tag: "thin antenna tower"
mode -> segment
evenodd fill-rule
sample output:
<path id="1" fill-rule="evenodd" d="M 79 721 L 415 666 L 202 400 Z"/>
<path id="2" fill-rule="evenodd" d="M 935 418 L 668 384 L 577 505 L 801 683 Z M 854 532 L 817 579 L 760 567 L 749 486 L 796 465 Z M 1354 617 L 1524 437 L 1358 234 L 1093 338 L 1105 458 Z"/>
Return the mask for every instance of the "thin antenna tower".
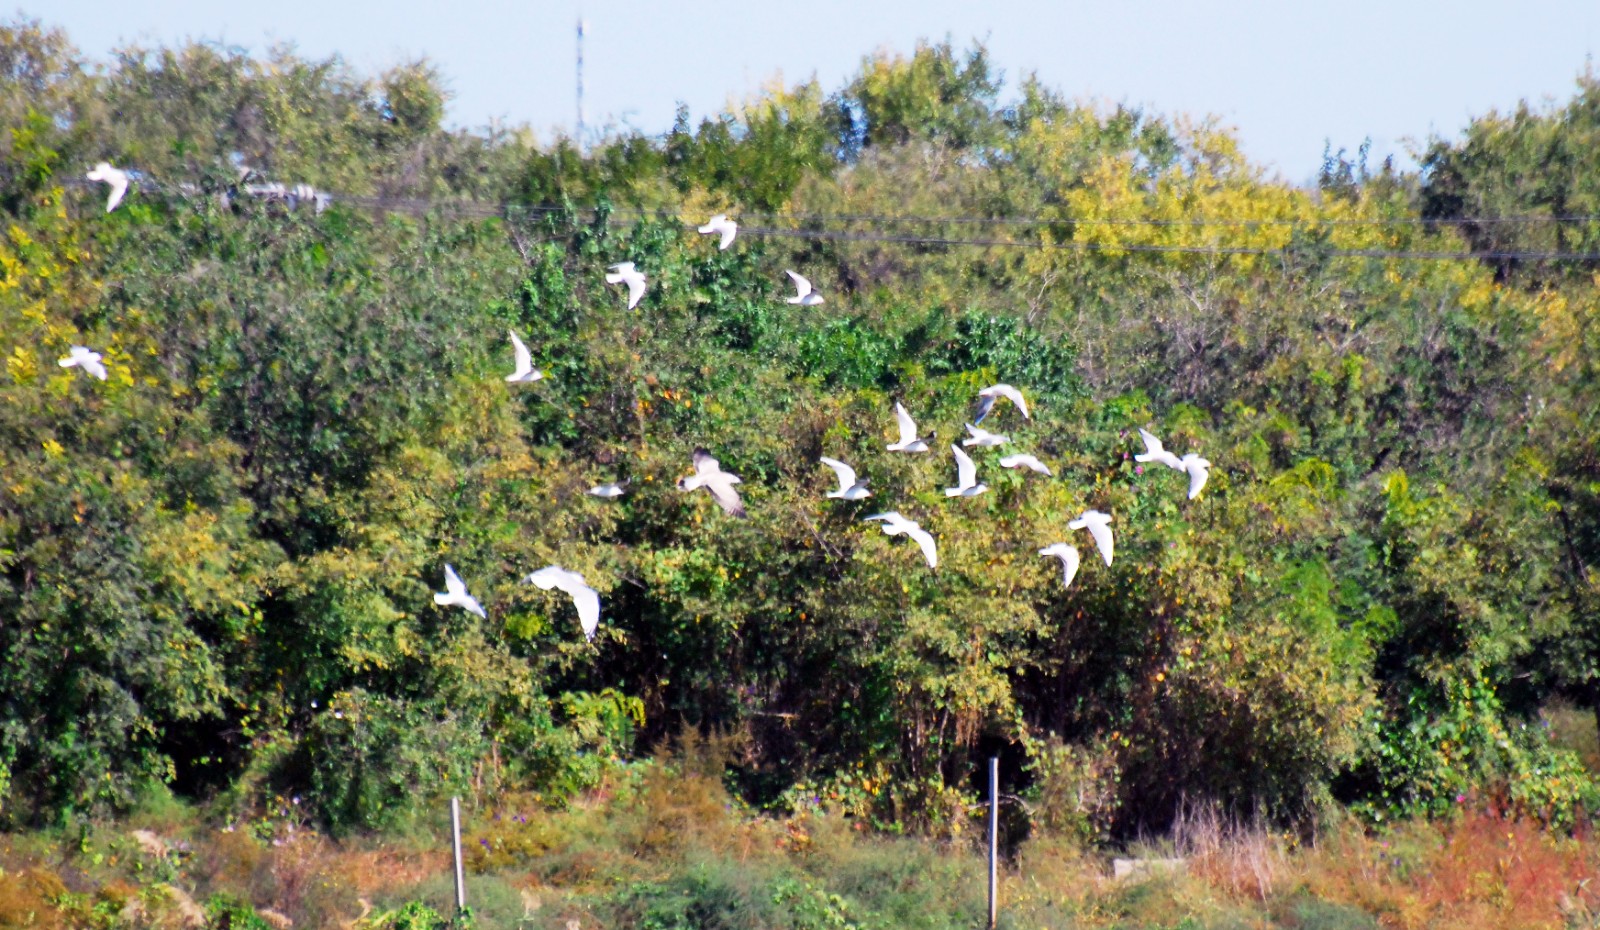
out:
<path id="1" fill-rule="evenodd" d="M 577 22 L 576 41 L 576 141 L 579 152 L 583 150 L 585 134 L 585 119 L 583 99 L 584 90 L 583 77 L 583 48 L 586 22 L 580 17 Z"/>

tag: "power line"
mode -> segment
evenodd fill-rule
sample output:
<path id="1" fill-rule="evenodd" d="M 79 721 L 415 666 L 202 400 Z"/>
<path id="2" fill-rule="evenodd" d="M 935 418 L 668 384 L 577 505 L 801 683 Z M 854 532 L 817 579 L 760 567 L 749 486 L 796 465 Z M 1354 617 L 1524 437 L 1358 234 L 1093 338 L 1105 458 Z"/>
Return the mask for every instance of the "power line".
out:
<path id="1" fill-rule="evenodd" d="M 1223 246 L 1096 243 L 1069 240 L 1049 243 L 1027 240 L 939 238 L 822 230 L 791 230 L 756 228 L 747 232 L 757 235 L 835 240 L 880 242 L 915 245 L 994 247 L 1048 248 L 1064 251 L 1156 253 L 1246 256 L 1286 256 L 1301 254 L 1339 258 L 1362 258 L 1412 260 L 1538 261 L 1543 260 L 1600 261 L 1600 252 L 1583 253 L 1527 250 L 1478 250 L 1474 251 L 1404 250 L 1277 247 L 1235 247 Z"/>
<path id="2" fill-rule="evenodd" d="M 582 154 L 586 129 L 585 124 L 584 95 L 584 54 L 585 22 L 581 15 L 576 24 L 576 113 L 575 136 L 580 154 Z"/>
<path id="3" fill-rule="evenodd" d="M 1089 253 L 1132 253 L 1237 256 L 1288 256 L 1300 254 L 1332 258 L 1465 261 L 1553 261 L 1600 262 L 1600 252 L 1571 252 L 1555 250 L 1459 250 L 1339 248 L 1295 245 L 1279 247 L 1087 242 L 1072 240 L 1046 242 L 1036 239 L 972 238 L 797 227 L 744 226 L 741 235 L 826 241 L 848 241 L 936 247 L 1053 249 Z M 1112 219 L 1087 220 L 1008 217 L 913 217 L 866 214 L 776 214 L 751 212 L 738 216 L 801 223 L 947 224 L 990 224 L 1020 227 L 1097 226 L 1219 228 L 1288 227 L 1299 228 L 1422 225 L 1439 222 L 1445 225 L 1531 224 L 1600 222 L 1600 215 L 1458 218 L 1446 222 L 1414 218 L 1302 220 L 1274 219 L 1231 220 L 1211 218 L 1182 220 Z M 433 212 L 478 219 L 579 214 L 670 220 L 674 214 L 664 210 L 651 211 L 634 208 L 560 207 L 498 202 L 333 194 L 301 185 L 249 185 L 236 193 L 293 207 L 302 202 L 315 202 L 319 210 L 332 203 L 382 212 L 405 212 L 420 215 Z M 141 184 L 141 193 L 191 198 L 205 195 L 191 184 L 171 188 L 146 181 Z M 74 177 L 65 181 L 69 186 L 92 187 L 91 183 Z"/>
<path id="4" fill-rule="evenodd" d="M 841 214 L 740 212 L 735 219 L 758 219 L 797 222 L 858 222 L 883 224 L 1042 226 L 1227 227 L 1342 227 L 1532 225 L 1600 223 L 1600 215 L 1531 215 L 1487 217 L 1430 218 L 1414 217 L 1328 219 L 1299 219 L 1277 218 L 1245 219 L 1205 218 L 1177 219 L 1038 217 L 911 216 L 876 214 Z M 607 208 L 611 216 L 658 217 L 664 212 L 622 208 Z M 567 208 L 505 204 L 511 209 L 545 213 L 562 213 Z M 595 212 L 597 207 L 578 207 L 576 212 Z"/>
<path id="5" fill-rule="evenodd" d="M 921 236 L 841 230 L 741 226 L 741 235 L 833 241 L 849 241 L 946 247 L 1056 249 L 1064 251 L 1247 256 L 1285 256 L 1306 253 L 1334 258 L 1483 261 L 1561 261 L 1600 262 L 1600 252 L 1568 252 L 1549 250 L 1401 250 L 1295 247 L 1245 247 L 1086 242 L 1069 240 L 1046 243 L 1038 240 Z M 599 213 L 599 207 L 568 208 L 457 201 L 455 208 L 465 214 L 485 218 L 517 214 L 557 215 L 565 213 Z M 870 221 L 883 220 L 936 223 L 947 219 L 874 217 L 869 215 L 777 214 L 744 213 L 741 217 L 766 217 L 786 219 Z M 339 201 L 376 209 L 395 207 L 414 212 L 427 212 L 436 201 L 353 196 Z M 1321 225 L 1319 221 L 1193 221 L 1193 225 L 1268 225 L 1275 222 L 1299 222 L 1304 229 Z M 634 209 L 609 209 L 607 215 L 643 218 L 666 217 L 665 211 L 654 212 Z M 1084 225 L 1073 221 L 1007 219 L 1009 223 L 1041 225 Z M 1104 224 L 1161 226 L 1179 225 L 1179 221 L 1108 221 Z M 1366 221 L 1330 221 L 1330 225 L 1389 225 L 1389 220 Z M 952 218 L 956 221 L 977 222 L 977 218 Z M 1600 222 L 1600 216 L 1581 218 Z M 1414 223 L 1429 222 L 1422 220 L 1395 221 Z"/>
<path id="6" fill-rule="evenodd" d="M 1086 226 L 1223 227 L 1301 227 L 1334 226 L 1374 227 L 1381 226 L 1423 226 L 1526 225 L 1600 223 L 1600 215 L 1479 217 L 1437 218 L 1408 217 L 1345 219 L 1296 219 L 1278 218 L 1244 219 L 1202 218 L 1164 220 L 1132 218 L 898 216 L 875 214 L 771 214 L 744 212 L 738 218 L 821 222 L 832 221 L 939 225 Z M 646 211 L 626 211 L 630 214 L 644 214 Z"/>
<path id="7" fill-rule="evenodd" d="M 850 213 L 772 213 L 741 211 L 734 218 L 795 222 L 854 222 L 884 224 L 1039 226 L 1225 227 L 1302 227 L 1461 226 L 1579 224 L 1600 224 L 1600 214 L 1550 215 L 1528 214 L 1508 216 L 1327 218 L 1307 219 L 1283 218 L 1185 218 L 1169 219 L 1123 218 L 929 216 Z M 321 196 L 349 205 L 423 213 L 436 209 L 493 217 L 506 213 L 557 214 L 567 212 L 594 213 L 601 209 L 596 206 L 562 207 L 503 202 L 338 194 L 318 190 Z M 669 211 L 607 206 L 608 215 L 647 218 L 670 215 Z M 93 187 L 97 184 L 78 178 L 68 178 L 62 183 L 71 187 Z M 144 181 L 142 187 L 145 193 L 163 193 L 166 186 Z M 199 192 L 191 185 L 179 185 L 177 191 L 188 196 Z M 264 185 L 281 193 L 285 185 Z"/>

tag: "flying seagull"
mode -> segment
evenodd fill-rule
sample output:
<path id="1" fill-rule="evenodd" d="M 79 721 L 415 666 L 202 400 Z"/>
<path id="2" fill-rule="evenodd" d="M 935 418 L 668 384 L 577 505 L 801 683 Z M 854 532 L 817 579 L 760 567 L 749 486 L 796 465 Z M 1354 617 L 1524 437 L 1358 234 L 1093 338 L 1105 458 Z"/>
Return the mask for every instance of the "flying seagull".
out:
<path id="1" fill-rule="evenodd" d="M 917 522 L 905 518 L 897 512 L 893 511 L 866 516 L 863 521 L 883 521 L 882 528 L 887 535 L 906 535 L 917 542 L 930 568 L 937 568 L 938 559 L 935 540 L 929 532 L 921 528 Z"/>
<path id="2" fill-rule="evenodd" d="M 693 453 L 695 474 L 680 479 L 677 484 L 680 491 L 690 491 L 703 487 L 707 489 L 722 509 L 735 517 L 746 517 L 746 512 L 743 503 L 733 485 L 742 483 L 740 478 L 721 469 L 717 460 L 706 449 L 698 448 Z"/>
<path id="3" fill-rule="evenodd" d="M 806 306 L 815 306 L 824 303 L 822 296 L 814 290 L 808 279 L 791 270 L 785 271 L 793 281 L 797 291 L 796 295 L 787 299 L 786 303 Z"/>
<path id="4" fill-rule="evenodd" d="M 946 497 L 960 496 L 967 497 L 977 496 L 987 490 L 987 485 L 977 481 L 975 466 L 971 458 L 958 446 L 952 444 L 951 449 L 954 454 L 958 471 L 957 486 L 944 489 Z"/>
<path id="5" fill-rule="evenodd" d="M 635 308 L 645 293 L 646 285 L 646 278 L 644 274 L 636 269 L 634 263 L 630 261 L 609 266 L 610 272 L 605 275 L 606 282 L 610 284 L 619 284 L 624 283 L 628 286 L 629 299 L 627 305 L 627 309 L 631 310 Z"/>
<path id="6" fill-rule="evenodd" d="M 106 208 L 107 213 L 112 212 L 123 199 L 129 184 L 129 174 L 124 170 L 113 167 L 110 163 L 102 161 L 96 164 L 94 168 L 86 174 L 86 180 L 103 182 L 111 186 Z"/>
<path id="7" fill-rule="evenodd" d="M 600 617 L 600 602 L 598 592 L 587 584 L 581 574 L 567 570 L 555 565 L 551 565 L 531 573 L 524 579 L 524 583 L 532 583 L 544 590 L 559 589 L 570 596 L 577 610 L 582 628 L 587 640 L 593 641 Z"/>
<path id="8" fill-rule="evenodd" d="M 486 613 L 477 600 L 469 595 L 463 582 L 450 565 L 446 564 L 445 568 L 446 580 L 446 593 L 434 593 L 434 602 L 441 606 L 457 606 L 486 619 Z"/>
<path id="9" fill-rule="evenodd" d="M 102 355 L 81 345 L 71 345 L 68 355 L 58 360 L 58 364 L 64 368 L 79 367 L 87 373 L 100 380 L 105 381 L 107 377 L 107 371 L 102 362 Z"/>
<path id="10" fill-rule="evenodd" d="M 623 495 L 629 481 L 603 483 L 588 489 L 587 494 L 606 499 L 614 499 Z"/>
<path id="11" fill-rule="evenodd" d="M 934 434 L 930 433 L 928 437 L 922 438 L 917 435 L 917 425 L 901 403 L 897 402 L 894 407 L 899 429 L 900 437 L 898 442 L 888 445 L 886 450 L 912 453 L 929 451 L 928 441 L 934 438 Z"/>
<path id="12" fill-rule="evenodd" d="M 512 383 L 530 383 L 541 379 L 546 375 L 533 367 L 530 352 L 514 331 L 507 330 L 513 345 L 515 362 L 515 369 L 512 374 L 505 377 L 505 381 Z"/>
<path id="13" fill-rule="evenodd" d="M 838 478 L 840 487 L 836 490 L 828 492 L 826 497 L 852 501 L 859 500 L 871 496 L 865 481 L 858 480 L 856 473 L 852 467 L 842 461 L 827 457 L 821 457 L 820 462 L 834 471 Z"/>
<path id="14" fill-rule="evenodd" d="M 738 224 L 730 219 L 724 214 L 718 214 L 711 217 L 705 225 L 697 227 L 698 232 L 702 234 L 720 234 L 719 250 L 726 250 L 733 242 L 737 234 Z"/>
<path id="15" fill-rule="evenodd" d="M 1032 455 L 1024 453 L 1020 453 L 1003 457 L 998 462 L 1004 468 L 1025 468 L 1051 477 L 1052 473 L 1039 459 Z"/>
<path id="16" fill-rule="evenodd" d="M 967 424 L 966 428 L 969 434 L 968 438 L 962 440 L 962 446 L 990 447 L 999 445 L 1008 441 L 1008 437 L 1004 435 L 990 432 L 972 424 Z"/>
<path id="17" fill-rule="evenodd" d="M 1134 455 L 1135 461 L 1143 463 L 1153 461 L 1181 471 L 1185 470 L 1178 457 L 1164 448 L 1160 439 L 1142 428 L 1138 430 L 1147 452 Z"/>
<path id="18" fill-rule="evenodd" d="M 1063 568 L 1063 587 L 1069 587 L 1075 576 L 1080 566 L 1080 555 L 1076 547 L 1066 543 L 1056 543 L 1038 550 L 1038 554 L 1042 556 L 1055 556 L 1061 560 Z"/>
<path id="19" fill-rule="evenodd" d="M 1195 453 L 1187 453 L 1180 460 L 1182 468 L 1189 476 L 1189 484 L 1188 499 L 1193 500 L 1199 495 L 1207 482 L 1209 475 L 1210 462 Z"/>
<path id="20" fill-rule="evenodd" d="M 1113 553 L 1113 536 L 1109 526 L 1112 520 L 1111 515 L 1092 509 L 1084 512 L 1077 518 L 1067 523 L 1070 529 L 1088 529 L 1108 568 L 1112 563 Z"/>
<path id="21" fill-rule="evenodd" d="M 974 423 L 980 423 L 990 413 L 997 399 L 1003 397 L 1011 400 L 1021 413 L 1025 419 L 1031 419 L 1024 397 L 1018 389 L 1008 384 L 997 384 L 984 389 L 979 392 L 979 404 L 975 414 Z"/>

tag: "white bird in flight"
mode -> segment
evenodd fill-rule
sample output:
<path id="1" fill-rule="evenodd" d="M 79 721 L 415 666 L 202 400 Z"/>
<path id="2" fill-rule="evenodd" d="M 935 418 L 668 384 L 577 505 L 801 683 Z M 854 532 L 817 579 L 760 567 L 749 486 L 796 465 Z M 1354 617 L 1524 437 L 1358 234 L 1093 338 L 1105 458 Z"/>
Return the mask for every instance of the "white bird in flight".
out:
<path id="1" fill-rule="evenodd" d="M 733 242 L 737 234 L 738 224 L 730 219 L 724 214 L 718 214 L 711 217 L 705 225 L 697 227 L 697 231 L 702 234 L 720 234 L 719 250 L 726 250 Z"/>
<path id="2" fill-rule="evenodd" d="M 1063 567 L 1063 586 L 1069 588 L 1080 566 L 1080 555 L 1077 548 L 1067 543 L 1056 543 L 1038 550 L 1038 554 L 1042 556 L 1054 556 L 1060 559 Z"/>
<path id="3" fill-rule="evenodd" d="M 974 423 L 980 423 L 990 413 L 997 399 L 1003 397 L 1011 400 L 1021 413 L 1025 419 L 1031 419 L 1026 402 L 1020 390 L 1008 384 L 997 384 L 981 390 L 979 394 L 979 405 L 975 414 Z"/>
<path id="4" fill-rule="evenodd" d="M 486 613 L 477 600 L 469 595 L 463 582 L 450 565 L 446 564 L 445 568 L 446 580 L 446 593 L 434 593 L 434 602 L 441 606 L 457 606 L 486 619 Z"/>
<path id="5" fill-rule="evenodd" d="M 526 346 L 514 331 L 508 331 L 514 349 L 515 369 L 512 374 L 505 377 L 505 381 L 512 383 L 530 383 L 541 379 L 545 376 L 543 372 L 538 370 L 533 367 L 530 353 Z"/>
<path id="6" fill-rule="evenodd" d="M 1108 567 L 1112 564 L 1113 554 L 1113 536 L 1109 526 L 1112 520 L 1110 515 L 1100 511 L 1091 509 L 1084 512 L 1077 518 L 1067 523 L 1070 529 L 1088 529 L 1100 554 Z"/>
<path id="7" fill-rule="evenodd" d="M 907 519 L 897 512 L 893 511 L 866 516 L 863 521 L 883 521 L 881 527 L 887 535 L 906 535 L 917 542 L 929 567 L 937 568 L 938 558 L 935 540 L 929 532 L 921 528 L 917 522 Z"/>
<path id="8" fill-rule="evenodd" d="M 1007 468 L 1025 468 L 1049 476 L 1053 475 L 1049 468 L 1033 455 L 1024 453 L 1020 453 L 1003 457 L 998 461 L 1001 466 Z"/>
<path id="9" fill-rule="evenodd" d="M 628 482 L 613 482 L 601 484 L 588 489 L 587 494 L 606 499 L 614 499 L 624 495 Z"/>
<path id="10" fill-rule="evenodd" d="M 570 596 L 577 610 L 582 628 L 587 640 L 593 640 L 600 618 L 600 599 L 597 591 L 588 585 L 581 574 L 567 570 L 555 565 L 551 565 L 531 573 L 524 579 L 524 583 L 533 583 L 543 590 L 558 589 Z"/>
<path id="11" fill-rule="evenodd" d="M 1180 471 L 1185 470 L 1178 457 L 1164 448 L 1160 439 L 1142 428 L 1138 430 L 1147 451 L 1134 456 L 1136 462 L 1156 462 Z"/>
<path id="12" fill-rule="evenodd" d="M 636 269 L 634 263 L 630 261 L 609 266 L 610 270 L 605 276 L 606 282 L 610 284 L 627 284 L 629 296 L 627 309 L 631 310 L 635 308 L 646 291 L 646 278 L 644 274 Z"/>
<path id="13" fill-rule="evenodd" d="M 129 184 L 129 174 L 124 170 L 113 167 L 110 163 L 102 161 L 96 164 L 94 168 L 86 174 L 86 179 L 106 183 L 110 188 L 106 209 L 107 213 L 112 212 L 123 199 Z"/>
<path id="14" fill-rule="evenodd" d="M 796 295 L 787 299 L 786 303 L 806 306 L 815 306 L 824 303 L 822 296 L 814 290 L 808 279 L 791 270 L 785 271 L 793 281 L 797 291 Z"/>
<path id="15" fill-rule="evenodd" d="M 991 447 L 1000 445 L 1008 441 L 1008 437 L 1004 435 L 990 432 L 970 423 L 965 426 L 970 436 L 962 441 L 963 446 Z"/>
<path id="16" fill-rule="evenodd" d="M 59 366 L 64 368 L 79 367 L 87 373 L 100 380 L 105 381 L 107 377 L 107 371 L 102 362 L 103 355 L 80 345 L 71 345 L 68 355 L 58 360 Z"/>
<path id="17" fill-rule="evenodd" d="M 928 437 L 924 438 L 917 436 L 917 426 L 912 418 L 900 402 L 895 403 L 895 412 L 901 440 L 886 447 L 888 451 L 897 451 L 910 453 L 925 452 L 929 450 L 928 441 L 934 438 L 934 434 L 930 433 Z"/>
<path id="18" fill-rule="evenodd" d="M 738 493 L 732 485 L 742 483 L 740 478 L 721 469 L 717 460 L 706 449 L 698 448 L 693 453 L 695 474 L 680 479 L 677 484 L 680 491 L 690 491 L 703 487 L 707 489 L 721 508 L 735 517 L 746 517 L 746 511 Z"/>
<path id="19" fill-rule="evenodd" d="M 1180 459 L 1181 467 L 1189 475 L 1189 484 L 1188 499 L 1193 500 L 1200 494 L 1208 479 L 1211 463 L 1195 453 L 1187 453 Z"/>
<path id="20" fill-rule="evenodd" d="M 977 481 L 975 465 L 970 457 L 958 446 L 952 444 L 951 449 L 955 457 L 958 471 L 957 486 L 944 489 L 946 497 L 960 496 L 965 497 L 977 496 L 987 490 L 987 485 Z"/>
<path id="21" fill-rule="evenodd" d="M 821 457 L 820 462 L 834 471 L 839 481 L 839 489 L 828 492 L 826 497 L 851 501 L 859 500 L 871 496 L 871 492 L 867 489 L 865 481 L 858 480 L 857 475 L 853 468 L 842 461 L 827 457 Z"/>

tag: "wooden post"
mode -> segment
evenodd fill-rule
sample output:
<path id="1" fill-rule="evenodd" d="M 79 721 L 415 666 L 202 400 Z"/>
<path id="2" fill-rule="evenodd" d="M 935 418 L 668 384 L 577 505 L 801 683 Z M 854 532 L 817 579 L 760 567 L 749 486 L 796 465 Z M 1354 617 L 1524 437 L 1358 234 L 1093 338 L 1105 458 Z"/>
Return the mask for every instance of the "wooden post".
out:
<path id="1" fill-rule="evenodd" d="M 458 914 L 465 910 L 466 903 L 460 822 L 460 810 L 458 797 L 451 797 L 451 822 L 455 877 L 456 899 Z"/>
<path id="2" fill-rule="evenodd" d="M 998 860 L 998 812 L 999 798 L 998 757 L 992 757 L 989 761 L 989 788 L 990 800 L 989 823 L 988 899 L 988 930 L 995 930 L 997 924 L 998 904 L 997 866 Z"/>

